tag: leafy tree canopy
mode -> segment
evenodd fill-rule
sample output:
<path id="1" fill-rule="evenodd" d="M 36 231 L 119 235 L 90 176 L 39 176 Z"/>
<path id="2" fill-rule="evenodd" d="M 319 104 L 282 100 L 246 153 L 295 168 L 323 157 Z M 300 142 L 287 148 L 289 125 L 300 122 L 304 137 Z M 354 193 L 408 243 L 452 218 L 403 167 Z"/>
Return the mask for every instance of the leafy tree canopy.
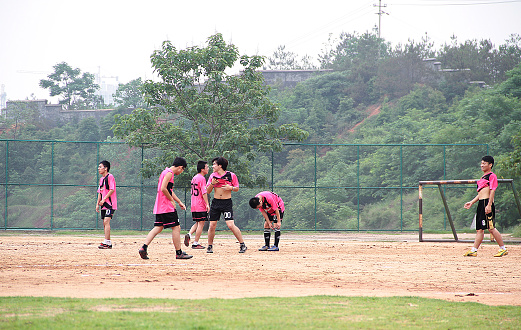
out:
<path id="1" fill-rule="evenodd" d="M 127 109 L 132 109 L 141 108 L 145 107 L 145 103 L 143 94 L 142 89 L 143 83 L 140 77 L 131 81 L 126 84 L 119 84 L 119 85 L 116 91 L 113 95 L 115 104 L 119 107 Z"/>
<path id="2" fill-rule="evenodd" d="M 199 159 L 207 160 L 222 155 L 230 160 L 230 169 L 242 175 L 241 182 L 262 184 L 266 178 L 250 178 L 250 168 L 257 152 L 280 151 L 284 141 L 302 141 L 309 135 L 295 124 L 276 125 L 280 110 L 268 97 L 269 89 L 263 82 L 263 75 L 255 70 L 263 66 L 263 57 L 242 55 L 239 62 L 243 69 L 240 75 L 231 75 L 226 73 L 239 59 L 239 53 L 236 45 L 224 43 L 221 33 L 208 37 L 207 46 L 202 48 L 196 46 L 181 50 L 177 50 L 170 41 L 165 41 L 160 49 L 153 52 L 151 62 L 159 81 L 147 80 L 143 85 L 143 90 L 147 103 L 154 107 L 150 110 L 136 109 L 131 115 L 117 116 L 114 128 L 115 136 L 124 139 L 132 146 L 144 145 L 162 150 L 162 154 L 151 160 L 145 160 L 144 176 L 153 176 L 176 156 L 183 156 L 192 164 Z"/>
<path id="3" fill-rule="evenodd" d="M 93 94 L 99 89 L 98 85 L 94 83 L 94 75 L 86 72 L 82 74 L 79 68 L 74 69 L 64 61 L 53 66 L 54 70 L 52 74 L 48 75 L 48 79 L 44 79 L 40 80 L 40 87 L 50 90 L 50 96 L 61 96 L 60 104 L 65 104 L 70 109 L 84 109 L 88 108 L 95 109 L 100 108 L 103 104 L 103 100 L 101 96 Z"/>

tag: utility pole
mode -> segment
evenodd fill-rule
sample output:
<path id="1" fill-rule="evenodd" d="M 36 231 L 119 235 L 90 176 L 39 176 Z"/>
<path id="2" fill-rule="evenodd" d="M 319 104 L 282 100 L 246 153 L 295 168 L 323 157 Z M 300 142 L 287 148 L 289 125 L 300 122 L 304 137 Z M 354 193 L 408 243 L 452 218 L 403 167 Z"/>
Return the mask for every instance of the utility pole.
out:
<path id="1" fill-rule="evenodd" d="M 386 4 L 382 5 L 382 0 L 379 0 L 379 4 L 377 5 L 373 5 L 374 7 L 378 7 L 378 11 L 377 15 L 379 16 L 378 29 L 378 38 L 381 38 L 381 18 L 383 14 L 387 14 L 388 16 L 388 13 L 387 13 L 382 10 L 382 6 L 384 8 L 388 6 Z"/>

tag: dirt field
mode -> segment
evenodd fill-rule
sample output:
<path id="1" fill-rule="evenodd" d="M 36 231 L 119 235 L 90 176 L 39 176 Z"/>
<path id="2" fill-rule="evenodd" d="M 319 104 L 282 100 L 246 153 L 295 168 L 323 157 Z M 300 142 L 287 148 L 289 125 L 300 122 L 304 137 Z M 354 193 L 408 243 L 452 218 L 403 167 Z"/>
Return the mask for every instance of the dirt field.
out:
<path id="1" fill-rule="evenodd" d="M 245 254 L 238 254 L 239 245 L 232 236 L 217 234 L 213 255 L 203 250 L 185 249 L 194 258 L 176 261 L 170 236 L 162 233 L 149 246 L 149 260 L 142 260 L 137 252 L 145 236 L 113 236 L 114 247 L 111 251 L 97 249 L 101 237 L 87 236 L 81 237 L 42 235 L 9 235 L 5 232 L 0 238 L 1 263 L 0 268 L 0 296 L 44 296 L 94 298 L 109 297 L 196 298 L 230 298 L 272 296 L 284 297 L 316 295 L 369 296 L 416 296 L 458 301 L 470 301 L 493 305 L 521 305 L 521 245 L 508 245 L 509 255 L 501 258 L 493 258 L 498 245 L 484 244 L 476 257 L 462 257 L 463 253 L 470 247 L 471 243 L 419 243 L 417 235 L 385 235 L 352 233 L 303 235 L 299 234 L 283 234 L 279 252 L 261 252 L 257 250 L 263 243 L 262 235 L 246 235 L 245 239 L 249 249 Z M 462 238 L 474 239 L 472 234 Z"/>

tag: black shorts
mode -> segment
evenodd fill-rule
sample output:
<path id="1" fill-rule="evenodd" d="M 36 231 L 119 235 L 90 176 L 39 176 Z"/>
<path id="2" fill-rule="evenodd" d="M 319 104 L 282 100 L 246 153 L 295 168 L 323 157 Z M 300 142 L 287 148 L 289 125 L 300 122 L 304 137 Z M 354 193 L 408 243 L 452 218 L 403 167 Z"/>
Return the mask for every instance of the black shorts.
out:
<path id="1" fill-rule="evenodd" d="M 495 206 L 493 203 L 491 208 L 493 213 L 489 214 L 485 214 L 485 208 L 488 203 L 489 199 L 483 199 L 478 201 L 478 204 L 476 214 L 476 230 L 486 230 L 486 229 L 490 230 L 495 228 Z"/>
<path id="2" fill-rule="evenodd" d="M 226 221 L 230 220 L 234 220 L 233 215 L 233 204 L 231 199 L 215 199 L 215 197 L 212 201 L 210 210 L 209 219 L 211 221 L 218 221 L 222 213 L 224 216 L 224 220 Z"/>
<path id="3" fill-rule="evenodd" d="M 278 221 L 276 215 L 276 213 L 272 214 L 267 213 L 267 215 L 270 221 L 275 222 L 273 223 L 277 223 Z M 283 218 L 284 212 L 280 212 L 280 209 L 279 211 L 281 223 Z"/>
<path id="4" fill-rule="evenodd" d="M 101 213 L 101 219 L 103 219 L 107 217 L 112 218 L 115 212 L 115 210 L 111 209 L 102 209 L 100 213 Z"/>
<path id="5" fill-rule="evenodd" d="M 208 212 L 204 211 L 205 212 L 192 212 L 192 217 L 193 221 L 197 222 L 204 221 L 208 220 Z"/>
<path id="6" fill-rule="evenodd" d="M 177 211 L 172 212 L 159 214 L 156 214 L 156 219 L 154 223 L 154 226 L 161 226 L 165 228 L 169 228 L 181 225 L 179 223 L 179 221 Z"/>

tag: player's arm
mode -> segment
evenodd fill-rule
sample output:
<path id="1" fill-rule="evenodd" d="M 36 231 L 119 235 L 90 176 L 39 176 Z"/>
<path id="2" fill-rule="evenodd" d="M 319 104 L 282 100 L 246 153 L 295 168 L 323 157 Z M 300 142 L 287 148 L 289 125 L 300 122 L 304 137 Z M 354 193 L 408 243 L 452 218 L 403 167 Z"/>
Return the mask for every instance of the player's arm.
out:
<path id="1" fill-rule="evenodd" d="M 102 199 L 98 201 L 98 205 L 102 206 L 111 195 L 113 194 L 114 190 L 115 189 L 110 189 L 108 193 L 106 194 L 104 198 L 100 198 Z"/>
<path id="2" fill-rule="evenodd" d="M 275 212 L 277 219 L 277 223 L 275 225 L 279 230 L 281 226 L 281 221 L 280 210 L 278 209 L 276 209 Z"/>
<path id="3" fill-rule="evenodd" d="M 237 185 L 237 187 L 227 184 L 223 187 L 224 190 L 228 190 L 234 192 L 235 192 L 239 191 L 239 187 Z"/>
<path id="4" fill-rule="evenodd" d="M 208 181 L 207 187 L 206 188 L 207 194 L 209 194 L 213 191 L 214 187 L 214 183 L 215 184 L 213 180 L 216 179 L 212 176 L 211 175 Z"/>
<path id="5" fill-rule="evenodd" d="M 476 197 L 470 201 L 464 204 L 464 208 L 469 209 L 473 204 L 479 200 L 479 195 L 476 195 Z"/>
<path id="6" fill-rule="evenodd" d="M 101 202 L 102 197 L 101 193 L 98 193 L 96 206 L 96 212 L 99 212 L 100 200 Z"/>
<path id="7" fill-rule="evenodd" d="M 271 229 L 275 229 L 273 227 L 273 223 L 270 221 L 266 211 L 263 209 L 261 208 L 259 209 L 261 213 L 265 219 L 265 221 L 269 226 Z"/>
<path id="8" fill-rule="evenodd" d="M 485 208 L 485 214 L 489 214 L 492 213 L 492 204 L 494 203 L 495 191 L 496 190 L 490 190 L 488 203 Z"/>
<path id="9" fill-rule="evenodd" d="M 208 199 L 208 195 L 205 191 L 205 193 L 203 193 L 203 199 L 206 205 L 206 211 L 209 212 L 210 208 Z"/>
<path id="10" fill-rule="evenodd" d="M 185 206 L 180 199 L 179 199 L 172 190 L 172 195 L 168 190 L 168 184 L 170 181 L 172 177 L 173 173 L 170 172 L 165 175 L 161 184 L 161 191 L 172 204 L 175 208 L 175 202 L 177 202 L 181 208 L 181 209 L 185 210 L 186 208 Z"/>

